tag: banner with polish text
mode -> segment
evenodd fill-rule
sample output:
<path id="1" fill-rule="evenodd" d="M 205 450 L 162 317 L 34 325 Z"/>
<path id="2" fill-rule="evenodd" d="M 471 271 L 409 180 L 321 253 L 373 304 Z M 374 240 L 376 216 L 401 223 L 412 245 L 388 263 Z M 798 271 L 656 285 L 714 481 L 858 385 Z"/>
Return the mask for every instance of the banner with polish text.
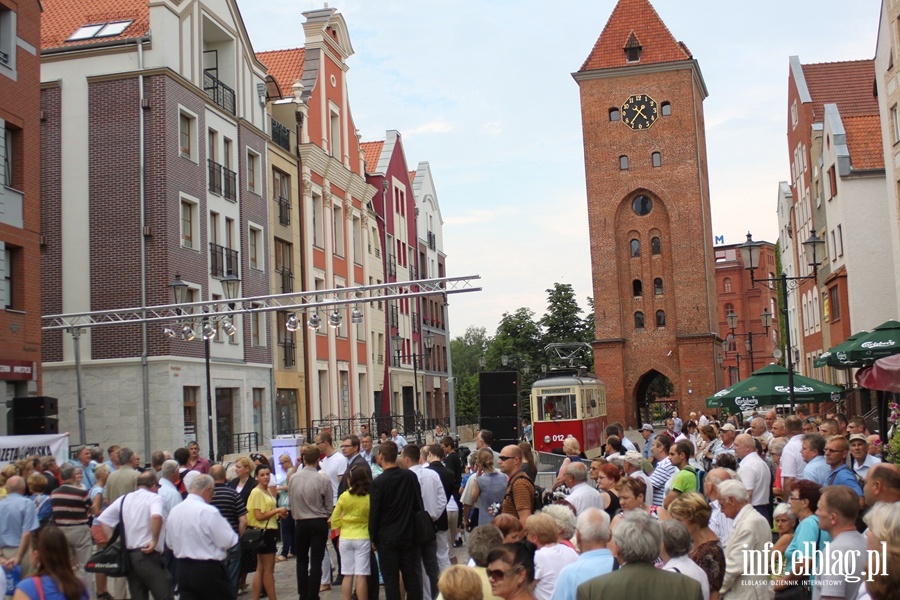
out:
<path id="1" fill-rule="evenodd" d="M 26 435 L 0 436 L 0 467 L 32 455 L 43 457 L 53 455 L 56 459 L 58 465 L 69 461 L 69 436 L 65 434 L 54 434 L 52 435 Z"/>

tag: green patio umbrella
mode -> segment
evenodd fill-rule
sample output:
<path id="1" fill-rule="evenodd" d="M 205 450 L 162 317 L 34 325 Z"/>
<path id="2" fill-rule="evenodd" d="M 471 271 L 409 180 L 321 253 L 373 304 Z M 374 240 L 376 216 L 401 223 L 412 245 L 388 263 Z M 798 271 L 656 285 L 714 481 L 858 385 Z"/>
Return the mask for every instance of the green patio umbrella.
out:
<path id="1" fill-rule="evenodd" d="M 877 359 L 900 353 L 900 322 L 893 320 L 889 320 L 856 339 L 842 351 L 848 361 L 859 361 L 869 365 Z"/>
<path id="2" fill-rule="evenodd" d="M 780 365 L 770 364 L 754 372 L 746 379 L 707 398 L 706 403 L 708 408 L 724 408 L 732 412 L 739 412 L 755 409 L 759 407 L 789 403 L 788 370 Z M 800 404 L 839 400 L 844 388 L 827 384 L 795 373 L 793 377 L 794 389 L 794 402 Z"/>
<path id="3" fill-rule="evenodd" d="M 838 368 L 853 368 L 866 366 L 873 361 L 853 361 L 848 358 L 846 352 L 853 344 L 858 339 L 871 333 L 870 331 L 860 331 L 845 340 L 817 357 L 814 361 L 814 368 L 820 368 L 828 366 Z"/>

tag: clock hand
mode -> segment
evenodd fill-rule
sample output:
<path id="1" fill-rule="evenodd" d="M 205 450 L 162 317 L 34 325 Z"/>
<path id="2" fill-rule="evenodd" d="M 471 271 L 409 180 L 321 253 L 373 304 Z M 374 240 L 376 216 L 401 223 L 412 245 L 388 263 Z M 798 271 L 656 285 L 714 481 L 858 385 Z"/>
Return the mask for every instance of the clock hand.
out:
<path id="1" fill-rule="evenodd" d="M 636 109 L 635 115 L 635 119 L 638 116 L 643 117 L 641 118 L 647 119 L 646 115 L 643 114 L 643 109 L 647 106 L 645 105 L 641 105 L 640 107 Z"/>

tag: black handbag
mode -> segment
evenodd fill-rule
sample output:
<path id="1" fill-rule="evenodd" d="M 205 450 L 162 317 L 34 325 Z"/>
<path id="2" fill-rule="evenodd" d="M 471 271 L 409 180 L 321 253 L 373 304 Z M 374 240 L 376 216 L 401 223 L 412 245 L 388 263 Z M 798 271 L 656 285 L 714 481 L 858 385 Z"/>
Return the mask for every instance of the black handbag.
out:
<path id="1" fill-rule="evenodd" d="M 418 510 L 414 516 L 415 542 L 416 546 L 423 546 L 436 542 L 436 531 L 434 522 L 428 512 L 424 510 Z"/>
<path id="2" fill-rule="evenodd" d="M 268 529 L 260 528 L 250 528 L 248 527 L 241 538 L 241 546 L 242 550 L 253 551 L 257 551 L 263 548 L 266 544 L 265 534 Z M 271 519 L 271 516 L 266 522 L 266 527 L 268 524 Z"/>
<path id="3" fill-rule="evenodd" d="M 131 570 L 131 563 L 126 544 L 124 529 L 124 509 L 125 493 L 120 506 L 120 519 L 111 537 L 104 548 L 94 553 L 84 565 L 84 570 L 88 572 L 105 574 L 110 577 L 125 577 Z"/>

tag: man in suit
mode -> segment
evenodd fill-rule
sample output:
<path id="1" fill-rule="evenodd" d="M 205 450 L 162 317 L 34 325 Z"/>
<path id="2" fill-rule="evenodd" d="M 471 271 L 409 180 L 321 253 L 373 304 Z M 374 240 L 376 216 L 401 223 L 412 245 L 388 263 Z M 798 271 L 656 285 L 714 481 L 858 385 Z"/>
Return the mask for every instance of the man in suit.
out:
<path id="1" fill-rule="evenodd" d="M 723 481 L 717 485 L 717 493 L 722 512 L 729 518 L 734 519 L 734 525 L 725 548 L 726 568 L 720 596 L 724 600 L 768 600 L 769 594 L 768 577 L 764 575 L 754 575 L 745 573 L 745 553 L 759 551 L 757 555 L 761 557 L 766 543 L 771 541 L 771 530 L 765 518 L 756 511 L 750 503 L 750 494 L 744 483 L 732 479 Z"/>
<path id="2" fill-rule="evenodd" d="M 617 571 L 588 580 L 577 588 L 577 600 L 597 600 L 613 598 L 664 598 L 668 600 L 702 600 L 702 592 L 700 584 L 688 576 L 656 568 L 654 564 L 660 553 L 662 534 L 659 522 L 643 511 L 633 511 L 626 514 L 625 518 L 616 525 L 609 547 L 621 566 Z"/>

